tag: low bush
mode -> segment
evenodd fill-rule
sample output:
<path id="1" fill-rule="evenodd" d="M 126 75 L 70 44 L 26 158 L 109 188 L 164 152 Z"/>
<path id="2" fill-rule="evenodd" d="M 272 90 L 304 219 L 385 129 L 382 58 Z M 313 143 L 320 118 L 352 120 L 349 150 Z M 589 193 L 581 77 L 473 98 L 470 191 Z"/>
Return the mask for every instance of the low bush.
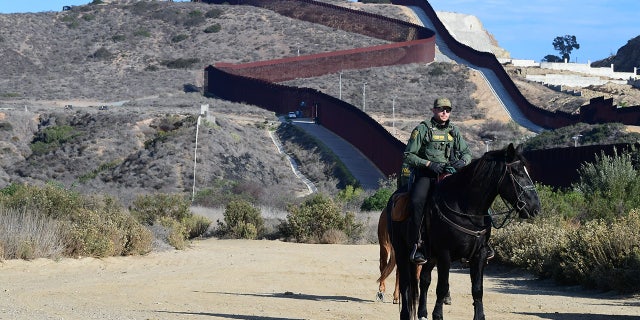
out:
<path id="1" fill-rule="evenodd" d="M 157 223 L 163 226 L 169 230 L 169 234 L 168 239 L 164 239 L 176 249 L 184 249 L 187 245 L 187 240 L 195 238 L 204 235 L 212 221 L 204 217 L 196 216 L 190 211 L 190 203 L 182 194 L 155 194 L 153 195 L 140 195 L 134 200 L 130 210 L 133 217 L 142 224 L 151 226 Z"/>
<path id="2" fill-rule="evenodd" d="M 204 31 L 206 33 L 216 33 L 220 31 L 221 29 L 221 25 L 216 23 L 216 24 L 208 26 Z"/>
<path id="3" fill-rule="evenodd" d="M 37 132 L 34 137 L 30 146 L 32 152 L 36 155 L 40 155 L 45 154 L 58 148 L 64 143 L 69 141 L 79 135 L 73 127 L 66 125 L 61 125 L 59 126 L 49 126 Z"/>
<path id="4" fill-rule="evenodd" d="M 10 257 L 25 258 L 50 257 L 58 253 L 57 245 L 50 245 L 58 240 L 52 240 L 61 238 L 62 256 L 88 256 L 101 257 L 119 255 L 144 254 L 151 251 L 151 233 L 139 223 L 114 199 L 107 197 L 88 197 L 53 184 L 42 186 L 33 186 L 13 184 L 0 190 L 0 206 L 11 211 L 28 213 L 28 217 L 23 215 L 18 222 L 9 215 L 7 226 L 11 226 L 12 230 L 29 230 L 30 238 L 23 237 L 26 232 L 6 232 L 2 246 Z M 37 239 L 50 239 L 46 242 Z"/>
<path id="5" fill-rule="evenodd" d="M 348 240 L 356 240 L 362 235 L 364 228 L 363 224 L 356 222 L 354 213 L 347 213 L 342 216 L 341 209 L 331 198 L 320 194 L 316 194 L 307 199 L 299 206 L 291 205 L 287 216 L 287 220 L 280 225 L 280 231 L 282 235 L 290 239 L 300 242 L 323 243 L 323 239 L 329 238 L 328 233 L 333 233 L 337 230 L 344 232 Z"/>
<path id="6" fill-rule="evenodd" d="M 224 222 L 218 222 L 220 227 L 220 232 L 223 236 L 231 238 L 255 239 L 262 235 L 264 231 L 264 222 L 260 210 L 247 201 L 241 200 L 235 200 L 228 203 L 224 213 Z"/>
<path id="7" fill-rule="evenodd" d="M 618 218 L 611 222 L 600 220 L 589 221 L 582 225 L 577 225 L 547 218 L 532 223 L 520 222 L 512 224 L 505 228 L 494 231 L 493 241 L 498 260 L 515 266 L 522 267 L 543 278 L 552 278 L 563 284 L 579 284 L 586 287 L 623 292 L 640 292 L 640 226 L 640 211 L 634 210 L 626 216 Z"/>
<path id="8" fill-rule="evenodd" d="M 640 178 L 636 170 L 638 157 L 637 150 L 611 156 L 601 155 L 592 163 L 584 164 L 580 170 L 580 181 L 570 189 L 553 191 L 550 187 L 538 186 L 539 195 L 543 213 L 533 223 L 519 222 L 495 231 L 493 239 L 497 254 L 498 260 L 529 270 L 542 278 L 552 278 L 562 283 L 571 284 L 580 284 L 587 287 L 624 292 L 640 292 L 640 202 L 639 198 Z"/>
<path id="9" fill-rule="evenodd" d="M 365 199 L 360 208 L 361 210 L 366 211 L 379 211 L 385 208 L 390 198 L 394 191 L 389 188 L 379 188 L 374 194 L 369 197 Z"/>
<path id="10" fill-rule="evenodd" d="M 171 42 L 177 43 L 182 41 L 188 39 L 188 35 L 184 34 L 179 34 L 177 35 L 176 35 L 171 38 Z"/>
<path id="11" fill-rule="evenodd" d="M 162 63 L 168 68 L 173 69 L 187 69 L 191 67 L 195 64 L 200 62 L 200 60 L 196 58 L 185 59 L 183 58 L 177 58 L 179 59 L 163 61 L 165 62 Z"/>

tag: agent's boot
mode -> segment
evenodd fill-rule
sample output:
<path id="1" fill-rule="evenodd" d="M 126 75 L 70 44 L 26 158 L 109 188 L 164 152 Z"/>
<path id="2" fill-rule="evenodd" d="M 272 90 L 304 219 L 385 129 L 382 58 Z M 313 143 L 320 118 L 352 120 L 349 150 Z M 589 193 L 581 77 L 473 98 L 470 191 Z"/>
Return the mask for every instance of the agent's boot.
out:
<path id="1" fill-rule="evenodd" d="M 487 256 L 487 261 L 494 258 L 495 256 L 495 252 L 493 248 L 487 243 L 485 248 Z"/>
<path id="2" fill-rule="evenodd" d="M 427 262 L 427 258 L 423 252 L 422 248 L 419 247 L 418 244 L 414 244 L 414 245 L 409 257 L 411 262 L 412 262 L 417 265 L 422 265 L 426 263 Z"/>

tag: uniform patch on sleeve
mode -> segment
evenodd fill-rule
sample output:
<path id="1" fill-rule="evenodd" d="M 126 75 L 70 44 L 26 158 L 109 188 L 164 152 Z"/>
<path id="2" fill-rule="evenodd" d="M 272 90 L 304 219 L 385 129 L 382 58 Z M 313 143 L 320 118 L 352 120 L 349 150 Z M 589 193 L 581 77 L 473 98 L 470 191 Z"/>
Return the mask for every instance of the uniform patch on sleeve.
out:
<path id="1" fill-rule="evenodd" d="M 415 128 L 412 132 L 411 137 L 411 139 L 416 139 L 419 133 L 420 132 L 416 129 Z"/>

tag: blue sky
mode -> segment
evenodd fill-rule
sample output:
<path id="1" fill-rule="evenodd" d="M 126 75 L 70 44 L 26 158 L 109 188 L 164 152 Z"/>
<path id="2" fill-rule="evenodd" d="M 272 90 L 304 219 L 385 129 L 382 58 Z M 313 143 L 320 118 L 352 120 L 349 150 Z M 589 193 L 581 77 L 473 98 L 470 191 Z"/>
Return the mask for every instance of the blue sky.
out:
<path id="1" fill-rule="evenodd" d="M 502 0 L 429 0 L 436 11 L 445 11 L 469 14 L 477 16 L 488 31 L 494 35 L 500 46 L 510 52 L 512 58 L 539 60 L 549 54 L 560 55 L 552 46 L 553 39 L 558 36 L 575 35 L 581 48 L 572 51 L 571 58 L 572 62 L 584 63 L 603 59 L 614 53 L 629 40 L 640 35 L 640 25 L 638 21 L 640 9 L 640 1 L 636 0 L 530 0 L 524 1 Z M 91 3 L 87 0 L 0 0 L 0 13 L 55 11 L 60 11 L 64 5 L 79 5 Z"/>
<path id="2" fill-rule="evenodd" d="M 640 0 L 530 0 L 524 1 L 502 0 L 428 0 L 434 10 L 470 14 L 478 17 L 487 31 L 493 34 L 500 46 L 510 52 L 513 59 L 530 59 L 539 61 L 548 54 L 561 55 L 553 49 L 552 41 L 558 36 L 575 35 L 580 48 L 572 51 L 571 62 L 585 63 L 603 59 L 613 54 L 630 40 L 640 35 Z"/>

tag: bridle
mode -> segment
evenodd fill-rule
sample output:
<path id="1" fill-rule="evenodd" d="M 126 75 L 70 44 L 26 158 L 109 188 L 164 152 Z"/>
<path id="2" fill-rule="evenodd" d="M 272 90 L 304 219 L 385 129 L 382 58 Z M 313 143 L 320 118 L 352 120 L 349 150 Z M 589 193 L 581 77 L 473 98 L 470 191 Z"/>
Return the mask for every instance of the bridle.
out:
<path id="1" fill-rule="evenodd" d="M 525 193 L 529 191 L 537 192 L 525 166 L 524 168 L 528 182 L 526 185 L 521 184 L 516 178 L 513 172 L 513 166 L 520 163 L 521 159 L 505 164 L 505 168 L 500 177 L 497 184 L 498 194 L 500 188 L 507 174 L 510 178 L 514 192 L 517 194 L 515 207 L 501 197 L 504 204 L 507 209 L 501 212 L 495 212 L 491 206 L 487 214 L 483 215 L 468 214 L 451 208 L 446 201 L 441 201 L 449 211 L 461 216 L 474 217 L 490 217 L 491 222 L 491 226 L 484 226 L 480 231 L 471 230 L 457 224 L 445 216 L 440 209 L 438 210 L 440 218 L 455 229 L 469 235 L 479 237 L 485 234 L 492 225 L 495 229 L 500 229 L 513 219 L 513 214 L 516 210 L 520 211 L 525 210 L 528 204 L 525 200 Z M 496 223 L 495 216 L 505 216 L 500 223 Z M 437 201 L 435 206 L 438 206 Z"/>
<path id="2" fill-rule="evenodd" d="M 498 229 L 506 225 L 507 222 L 511 220 L 513 212 L 525 210 L 528 216 L 530 216 L 529 212 L 525 209 L 528 204 L 525 200 L 525 193 L 530 191 L 537 192 L 528 172 L 525 166 L 524 169 L 527 178 L 526 185 L 521 184 L 516 178 L 513 172 L 513 166 L 520 163 L 521 159 L 505 164 L 505 170 L 498 182 L 497 187 L 499 189 L 504 179 L 507 175 L 509 175 L 512 185 L 514 191 L 517 195 L 515 208 L 502 197 L 500 197 L 507 210 L 496 214 L 493 208 L 489 208 L 489 212 L 488 214 L 491 218 L 492 225 Z M 505 217 L 500 224 L 496 224 L 493 218 L 493 216 L 505 215 Z"/>
<path id="3" fill-rule="evenodd" d="M 435 207 L 439 207 L 439 203 L 443 203 L 448 210 L 460 216 L 473 217 L 490 217 L 491 224 L 484 226 L 479 230 L 471 230 L 456 223 L 444 215 L 442 210 L 438 210 L 438 215 L 440 219 L 456 230 L 476 238 L 475 244 L 471 252 L 470 257 L 474 255 L 477 250 L 481 245 L 480 240 L 484 235 L 488 233 L 492 226 L 497 229 L 504 227 L 509 222 L 513 219 L 513 214 L 516 210 L 525 210 L 527 203 L 525 200 L 525 192 L 532 191 L 537 192 L 525 166 L 524 169 L 529 182 L 525 185 L 521 184 L 515 177 L 513 167 L 521 162 L 521 160 L 517 160 L 509 163 L 505 163 L 505 168 L 500 177 L 496 186 L 498 195 L 500 194 L 499 190 L 507 174 L 510 178 L 511 182 L 515 194 L 517 194 L 516 202 L 516 206 L 514 207 L 501 197 L 500 197 L 508 210 L 497 213 L 490 207 L 487 215 L 478 215 L 465 213 L 451 208 L 447 202 L 443 200 L 439 200 L 434 203 Z M 494 216 L 504 215 L 503 219 L 500 223 L 496 224 Z"/>

